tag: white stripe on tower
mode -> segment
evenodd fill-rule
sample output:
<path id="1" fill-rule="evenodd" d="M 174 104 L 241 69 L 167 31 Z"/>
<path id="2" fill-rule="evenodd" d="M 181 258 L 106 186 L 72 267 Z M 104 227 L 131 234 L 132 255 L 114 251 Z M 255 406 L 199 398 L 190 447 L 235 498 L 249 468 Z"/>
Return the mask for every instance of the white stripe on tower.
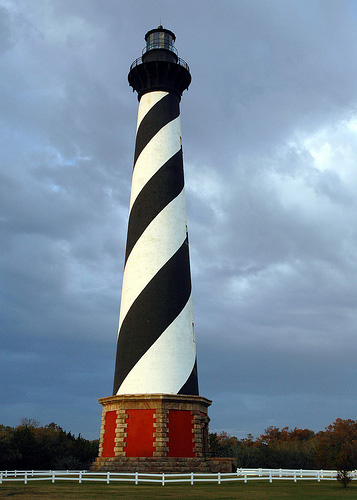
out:
<path id="1" fill-rule="evenodd" d="M 180 150 L 180 145 L 177 149 L 177 136 L 180 137 L 180 132 L 181 128 L 180 121 L 180 116 L 170 122 L 165 126 L 151 139 L 150 143 L 146 146 L 137 159 L 133 173 L 131 193 L 130 204 L 130 210 L 140 191 L 147 182 L 159 169 L 163 165 L 176 153 Z M 161 92 L 155 92 L 155 94 L 165 94 Z M 165 148 L 162 148 L 162 144 L 165 144 Z"/>
<path id="2" fill-rule="evenodd" d="M 185 307 L 179 315 L 163 333 L 159 338 L 141 358 L 127 376 L 120 388 L 118 394 L 130 394 L 135 386 L 135 393 L 163 393 L 168 394 L 172 393 L 177 394 L 188 378 L 187 375 L 192 372 L 195 362 L 195 352 L 192 348 L 192 335 L 188 335 L 192 327 L 192 300 L 191 296 Z"/>
<path id="3" fill-rule="evenodd" d="M 181 247 L 186 238 L 186 234 L 185 227 L 186 223 L 185 212 L 186 207 L 185 203 L 184 190 L 179 195 L 157 215 L 145 230 L 133 248 L 127 260 L 124 271 L 119 324 L 119 331 L 124 318 L 137 297 L 169 259 L 176 253 L 177 249 Z M 174 220 L 175 224 L 167 223 Z M 144 262 L 146 265 L 139 265 Z M 161 236 L 159 239 L 157 235 Z"/>
<path id="4" fill-rule="evenodd" d="M 195 341 L 194 336 L 186 214 L 178 95 L 170 92 L 155 91 L 143 94 L 139 104 L 137 134 L 130 206 L 128 233 L 119 325 L 119 332 L 114 387 L 114 394 L 151 393 L 198 394 Z"/>

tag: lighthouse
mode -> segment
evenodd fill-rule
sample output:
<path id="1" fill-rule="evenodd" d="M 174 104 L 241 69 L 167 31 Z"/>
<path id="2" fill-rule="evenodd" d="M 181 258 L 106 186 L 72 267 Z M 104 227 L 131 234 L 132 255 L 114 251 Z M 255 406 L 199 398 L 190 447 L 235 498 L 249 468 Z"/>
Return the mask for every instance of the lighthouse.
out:
<path id="1" fill-rule="evenodd" d="M 126 251 L 119 325 L 119 330 L 113 394 L 144 393 L 188 394 L 198 395 L 198 390 L 188 241 L 179 103 L 182 92 L 189 87 L 191 77 L 187 64 L 177 57 L 174 47 L 175 34 L 160 27 L 146 33 L 146 45 L 143 55 L 132 64 L 128 78 L 133 90 L 138 92 L 139 104 Z"/>
<path id="2" fill-rule="evenodd" d="M 128 77 L 129 84 L 137 94 L 139 102 L 129 214 L 114 377 L 113 395 L 99 400 L 103 407 L 99 454 L 95 465 L 97 469 L 119 471 L 177 472 L 207 471 L 208 421 L 207 409 L 212 402 L 199 395 L 193 315 L 188 232 L 187 228 L 180 112 L 181 95 L 190 85 L 191 77 L 188 65 L 177 55 L 174 32 L 160 26 L 147 32 L 145 36 L 146 43 L 141 56 L 132 63 Z"/>

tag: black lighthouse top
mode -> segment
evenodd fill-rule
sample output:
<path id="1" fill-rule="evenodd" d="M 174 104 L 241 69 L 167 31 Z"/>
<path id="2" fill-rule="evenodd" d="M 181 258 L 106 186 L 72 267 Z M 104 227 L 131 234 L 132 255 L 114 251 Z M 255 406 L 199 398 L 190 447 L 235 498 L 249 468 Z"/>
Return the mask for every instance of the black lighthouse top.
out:
<path id="1" fill-rule="evenodd" d="M 174 33 L 169 30 L 165 29 L 160 25 L 157 29 L 153 29 L 147 32 L 145 36 L 146 46 L 142 51 L 146 53 L 153 50 L 164 49 L 174 53 L 177 51 L 174 47 L 174 43 L 176 39 Z M 176 58 L 177 61 L 177 55 Z"/>
<path id="2" fill-rule="evenodd" d="M 174 92 L 180 98 L 184 90 L 187 89 L 191 81 L 191 76 L 187 63 L 178 57 L 176 48 L 174 47 L 175 37 L 174 33 L 160 25 L 158 28 L 148 31 L 145 36 L 146 45 L 142 51 L 142 56 L 137 59 L 132 63 L 128 77 L 129 85 L 133 87 L 133 91 L 138 91 L 138 100 L 146 93 L 154 91 L 163 91 Z"/>

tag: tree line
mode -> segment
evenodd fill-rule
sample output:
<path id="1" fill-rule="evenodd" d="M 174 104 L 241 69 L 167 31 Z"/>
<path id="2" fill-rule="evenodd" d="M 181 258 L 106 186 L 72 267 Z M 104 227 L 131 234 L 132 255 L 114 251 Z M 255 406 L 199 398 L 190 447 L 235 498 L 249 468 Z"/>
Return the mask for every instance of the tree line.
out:
<path id="1" fill-rule="evenodd" d="M 218 433 L 210 433 L 210 457 L 236 457 L 238 467 L 309 469 L 329 469 L 350 471 L 357 469 L 357 421 L 337 419 L 323 431 L 317 432 L 308 429 L 268 427 L 261 436 L 255 439 L 251 434 L 241 440 L 224 432 Z M 43 427 L 35 420 L 23 419 L 18 427 L 0 426 L 0 470 L 32 470 L 89 469 L 98 454 L 98 440 L 90 441 L 66 431 L 53 422 Z"/>
<path id="2" fill-rule="evenodd" d="M 337 419 L 323 431 L 315 432 L 308 429 L 290 429 L 286 427 L 281 429 L 273 426 L 268 427 L 261 436 L 255 439 L 250 433 L 246 438 L 239 439 L 224 432 L 210 434 L 210 455 L 218 457 L 236 457 L 238 467 L 258 468 L 327 469 L 351 471 L 357 469 L 357 421 L 349 419 L 345 420 Z"/>
<path id="3" fill-rule="evenodd" d="M 76 436 L 69 432 L 64 431 L 61 427 L 53 422 L 45 426 L 40 426 L 39 422 L 31 419 L 22 419 L 21 424 L 15 428 L 7 426 L 0 425 L 0 470 L 87 470 L 98 455 L 98 440 L 90 441 L 83 438 L 80 434 Z"/>

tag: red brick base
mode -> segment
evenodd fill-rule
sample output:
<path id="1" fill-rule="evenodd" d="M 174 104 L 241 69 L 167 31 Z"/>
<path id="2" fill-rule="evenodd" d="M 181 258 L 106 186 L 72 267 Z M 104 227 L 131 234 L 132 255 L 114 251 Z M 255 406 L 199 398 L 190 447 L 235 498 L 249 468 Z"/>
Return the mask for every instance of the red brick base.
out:
<path id="1" fill-rule="evenodd" d="M 208 453 L 208 421 L 207 408 L 212 403 L 209 399 L 197 396 L 154 394 L 146 395 L 125 395 L 103 398 L 99 400 L 103 407 L 102 425 L 99 446 L 99 455 L 92 467 L 98 470 L 124 470 L 126 465 L 130 468 L 135 465 L 137 472 L 139 465 L 152 469 L 158 467 L 179 465 L 186 470 L 188 466 L 191 472 L 193 467 L 200 470 L 200 463 L 208 472 L 206 460 Z"/>

